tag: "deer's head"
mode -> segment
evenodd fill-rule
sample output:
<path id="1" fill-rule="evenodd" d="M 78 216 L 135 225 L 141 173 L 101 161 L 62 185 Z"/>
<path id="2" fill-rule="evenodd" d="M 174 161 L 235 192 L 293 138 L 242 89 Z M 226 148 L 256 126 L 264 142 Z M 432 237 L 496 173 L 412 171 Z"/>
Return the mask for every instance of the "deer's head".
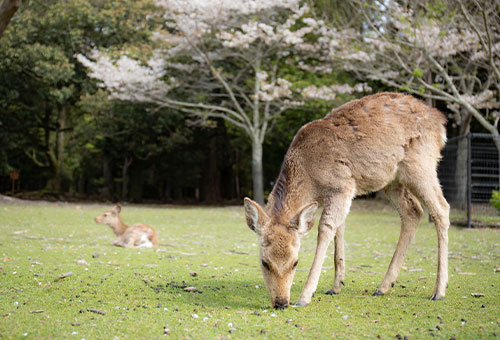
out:
<path id="1" fill-rule="evenodd" d="M 257 203 L 245 197 L 244 203 L 247 223 L 249 228 L 257 234 L 260 245 L 260 253 L 259 260 L 265 283 L 268 288 L 272 305 L 276 308 L 286 308 L 290 303 L 290 291 L 298 261 L 298 256 L 301 237 L 311 230 L 314 224 L 314 219 L 318 204 L 316 202 L 308 204 L 297 211 L 291 219 L 285 223 L 276 221 L 273 217 L 268 215 Z"/>
<path id="2" fill-rule="evenodd" d="M 119 214 L 121 210 L 121 206 L 120 205 L 116 205 L 113 209 L 107 211 L 101 215 L 95 218 L 96 223 L 103 224 L 111 226 L 117 225 L 121 221 L 119 215 Z"/>

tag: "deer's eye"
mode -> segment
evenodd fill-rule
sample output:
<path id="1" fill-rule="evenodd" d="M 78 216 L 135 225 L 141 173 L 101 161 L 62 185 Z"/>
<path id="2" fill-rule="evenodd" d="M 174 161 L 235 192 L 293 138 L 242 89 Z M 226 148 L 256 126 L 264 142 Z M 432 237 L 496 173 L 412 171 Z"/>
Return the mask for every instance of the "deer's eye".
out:
<path id="1" fill-rule="evenodd" d="M 297 266 L 299 261 L 298 260 L 294 263 L 293 268 L 294 270 Z"/>
<path id="2" fill-rule="evenodd" d="M 262 265 L 265 269 L 270 270 L 270 266 L 269 265 L 266 261 L 262 260 Z"/>

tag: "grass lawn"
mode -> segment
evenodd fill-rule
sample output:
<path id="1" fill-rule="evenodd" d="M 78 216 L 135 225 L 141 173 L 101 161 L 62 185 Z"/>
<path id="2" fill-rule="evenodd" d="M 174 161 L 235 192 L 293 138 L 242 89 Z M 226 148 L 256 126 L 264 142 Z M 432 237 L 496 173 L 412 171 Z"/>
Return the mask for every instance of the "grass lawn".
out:
<path id="1" fill-rule="evenodd" d="M 124 206 L 122 213 L 125 223 L 148 223 L 157 229 L 160 240 L 159 249 L 125 249 L 111 246 L 114 236 L 108 227 L 95 224 L 93 218 L 112 205 L 39 203 L 23 204 L 0 204 L 0 338 L 141 339 L 292 339 L 310 338 L 373 339 L 379 337 L 385 339 L 407 338 L 480 339 L 500 338 L 500 230 L 450 228 L 450 279 L 446 299 L 437 302 L 429 300 L 435 283 L 437 243 L 434 227 L 423 218 L 396 285 L 386 296 L 370 296 L 385 274 L 399 235 L 399 218 L 393 210 L 356 201 L 346 223 L 346 285 L 339 296 L 324 295 L 333 282 L 333 246 L 330 247 L 316 295 L 309 306 L 281 311 L 272 309 L 258 264 L 258 247 L 255 236 L 246 226 L 242 207 L 217 208 L 164 206 Z M 298 298 L 314 255 L 316 236 L 316 228 L 303 239 L 299 265 L 292 290 L 292 301 Z M 473 297 L 471 293 L 482 293 L 483 297 Z M 196 287 L 188 292 L 185 287 Z"/>

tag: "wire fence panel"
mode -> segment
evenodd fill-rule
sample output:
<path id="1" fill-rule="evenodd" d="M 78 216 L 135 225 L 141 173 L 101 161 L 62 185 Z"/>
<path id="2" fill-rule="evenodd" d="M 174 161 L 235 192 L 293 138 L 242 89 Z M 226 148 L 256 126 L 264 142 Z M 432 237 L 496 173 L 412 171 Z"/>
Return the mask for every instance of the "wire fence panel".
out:
<path id="1" fill-rule="evenodd" d="M 451 219 L 454 224 L 473 226 L 500 226 L 500 215 L 490 202 L 493 190 L 499 190 L 500 179 L 499 166 L 499 150 L 494 141 L 494 136 L 487 134 L 474 134 L 470 133 L 462 136 L 451 138 L 442 152 L 443 157 L 438 168 L 438 173 L 445 196 L 451 207 Z"/>

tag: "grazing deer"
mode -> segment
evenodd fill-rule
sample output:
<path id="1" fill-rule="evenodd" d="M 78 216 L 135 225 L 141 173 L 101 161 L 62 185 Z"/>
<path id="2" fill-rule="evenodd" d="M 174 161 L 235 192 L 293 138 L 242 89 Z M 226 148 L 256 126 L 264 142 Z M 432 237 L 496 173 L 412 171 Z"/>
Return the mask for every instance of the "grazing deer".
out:
<path id="1" fill-rule="evenodd" d="M 108 225 L 118 237 L 113 243 L 113 245 L 127 248 L 140 247 L 154 247 L 158 246 L 158 240 L 156 232 L 151 226 L 144 224 L 137 224 L 130 226 L 124 224 L 120 215 L 121 207 L 120 205 L 116 205 L 113 209 L 107 211 L 103 214 L 95 219 L 96 223 Z"/>
<path id="2" fill-rule="evenodd" d="M 396 280 L 409 245 L 414 236 L 423 211 L 420 202 L 428 208 L 436 227 L 438 240 L 438 258 L 437 279 L 431 299 L 438 300 L 444 297 L 448 279 L 448 246 L 449 206 L 443 196 L 437 175 L 437 165 L 440 159 L 440 152 L 446 142 L 445 115 L 411 96 L 395 93 L 380 93 L 346 103 L 323 118 L 304 125 L 295 136 L 285 156 L 278 179 L 270 195 L 265 209 L 246 197 L 244 201 L 247 225 L 257 234 L 260 245 L 260 262 L 265 282 L 269 290 L 272 305 L 276 308 L 286 308 L 290 302 L 290 289 L 297 264 L 301 237 L 313 228 L 316 209 L 319 203 L 325 206 L 319 222 L 316 253 L 306 282 L 296 306 L 303 306 L 309 304 L 317 286 L 328 245 L 335 237 L 335 276 L 333 286 L 326 294 L 338 294 L 345 278 L 344 247 L 345 220 L 354 197 L 383 189 L 401 216 L 401 230 L 398 243 L 385 277 L 373 295 L 385 295 Z"/>

